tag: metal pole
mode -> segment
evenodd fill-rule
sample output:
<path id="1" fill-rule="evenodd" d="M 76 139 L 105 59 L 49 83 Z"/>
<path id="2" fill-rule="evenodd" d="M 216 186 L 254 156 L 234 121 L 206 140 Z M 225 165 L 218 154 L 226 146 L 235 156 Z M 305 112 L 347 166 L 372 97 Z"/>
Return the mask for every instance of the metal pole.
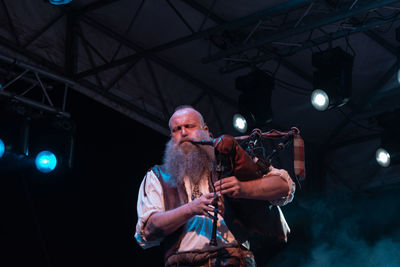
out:
<path id="1" fill-rule="evenodd" d="M 29 99 L 25 97 L 16 95 L 10 92 L 2 91 L 0 91 L 0 95 L 2 95 L 19 101 L 32 107 L 47 111 L 63 117 L 69 118 L 71 117 L 70 113 L 60 110 L 54 107 L 51 107 L 42 103 Z"/>
<path id="2" fill-rule="evenodd" d="M 45 70 L 24 62 L 15 58 L 13 58 L 0 54 L 0 60 L 13 65 L 35 72 L 47 77 L 52 78 L 52 79 L 60 82 L 67 83 L 72 86 L 76 83 L 72 80 L 58 75 Z"/>

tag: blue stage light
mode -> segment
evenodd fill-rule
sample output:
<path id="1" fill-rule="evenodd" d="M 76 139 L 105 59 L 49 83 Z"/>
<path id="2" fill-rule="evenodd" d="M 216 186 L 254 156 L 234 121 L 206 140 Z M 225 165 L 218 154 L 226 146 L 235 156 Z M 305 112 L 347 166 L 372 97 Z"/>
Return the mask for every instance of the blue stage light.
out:
<path id="1" fill-rule="evenodd" d="M 50 3 L 56 5 L 64 5 L 68 4 L 73 0 L 49 0 Z"/>
<path id="2" fill-rule="evenodd" d="M 48 173 L 54 170 L 57 164 L 57 159 L 55 155 L 52 152 L 48 151 L 41 151 L 36 157 L 35 162 L 36 168 L 40 171 L 44 173 Z"/>
<path id="3" fill-rule="evenodd" d="M 5 152 L 5 146 L 4 142 L 0 139 L 0 158 L 3 157 L 3 156 Z"/>

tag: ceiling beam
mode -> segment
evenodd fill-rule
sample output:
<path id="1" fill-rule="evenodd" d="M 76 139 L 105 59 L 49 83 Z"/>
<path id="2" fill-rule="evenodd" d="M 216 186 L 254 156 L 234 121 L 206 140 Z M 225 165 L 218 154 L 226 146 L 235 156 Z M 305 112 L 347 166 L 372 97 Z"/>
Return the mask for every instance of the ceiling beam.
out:
<path id="1" fill-rule="evenodd" d="M 218 16 L 214 13 L 200 4 L 199 5 L 196 1 L 190 0 L 181 0 L 184 2 L 189 6 L 200 13 L 206 16 L 207 18 L 207 16 L 211 19 L 218 24 L 222 24 L 227 23 L 227 21 Z"/>
<path id="2" fill-rule="evenodd" d="M 165 68 L 167 70 L 175 74 L 185 80 L 193 84 L 197 87 L 218 98 L 222 101 L 232 106 L 237 107 L 237 101 L 223 94 L 217 90 L 213 88 L 204 82 L 192 76 L 192 75 L 155 55 L 148 55 L 147 58 L 148 58 Z M 84 17 L 82 21 L 95 28 L 102 32 L 108 36 L 118 41 L 136 51 L 144 51 L 145 49 L 129 40 L 125 37 L 115 32 L 107 27 L 96 21 L 88 17 Z M 77 80 L 84 78 L 78 73 L 76 77 Z M 98 72 L 92 73 L 94 74 Z"/>
<path id="3" fill-rule="evenodd" d="M 77 70 L 78 50 L 77 27 L 77 16 L 76 11 L 72 9 L 68 9 L 66 18 L 65 35 L 64 68 L 67 75 L 71 77 L 75 74 Z"/>
<path id="4" fill-rule="evenodd" d="M 134 61 L 139 57 L 145 57 L 183 44 L 192 41 L 207 37 L 212 34 L 215 34 L 224 31 L 248 25 L 261 19 L 268 17 L 281 15 L 301 7 L 312 1 L 309 0 L 292 0 L 284 3 L 253 14 L 236 20 L 234 21 L 212 27 L 203 31 L 193 33 L 193 34 L 179 38 L 169 42 L 147 49 L 143 49 L 132 55 L 116 60 L 113 62 L 99 66 L 91 70 L 79 74 L 79 78 L 88 76 L 98 72 L 113 68 Z M 81 19 L 87 21 L 89 17 L 85 16 Z"/>
<path id="5" fill-rule="evenodd" d="M 279 30 L 274 34 L 270 35 L 266 38 L 258 40 L 244 44 L 238 46 L 206 57 L 202 59 L 202 63 L 208 63 L 224 58 L 228 57 L 232 55 L 241 53 L 250 49 L 255 48 L 296 35 L 302 33 L 342 20 L 352 17 L 366 11 L 377 8 L 397 2 L 399 2 L 395 0 L 385 0 L 381 1 L 370 1 L 366 4 L 357 8 L 350 10 L 347 8 L 331 13 L 327 15 L 322 18 L 315 19 L 311 22 L 306 24 L 303 26 L 295 27 L 291 23 L 290 25 L 286 25 L 285 30 Z"/>
<path id="6" fill-rule="evenodd" d="M 59 21 L 65 14 L 65 9 L 62 13 L 57 16 L 41 29 L 37 32 L 34 35 L 34 36 L 29 39 L 22 47 L 25 48 L 29 46 L 32 43 L 38 38 L 51 27 Z"/>
<path id="7" fill-rule="evenodd" d="M 31 60 L 40 65 L 41 65 L 58 73 L 63 73 L 64 69 L 50 61 L 19 46 L 13 42 L 4 37 L 0 35 L 0 45 L 2 45 L 8 49 L 21 55 Z"/>
<path id="8" fill-rule="evenodd" d="M 183 1 L 197 11 L 208 17 L 213 20 L 216 24 L 222 24 L 227 22 L 223 19 L 212 12 L 208 9 L 199 4 L 194 1 L 186 0 L 181 0 Z M 287 60 L 282 57 L 278 57 L 280 58 L 275 60 L 278 62 L 284 67 L 295 74 L 302 78 L 309 83 L 312 83 L 312 77 L 308 74 Z M 245 64 L 241 65 L 240 69 L 246 67 L 251 67 L 253 66 L 252 62 L 247 63 L 249 64 Z M 266 48 L 260 48 L 260 50 L 266 52 Z M 234 72 L 234 69 L 229 70 Z M 222 71 L 222 73 L 228 73 L 223 71 Z"/>
<path id="9" fill-rule="evenodd" d="M 269 53 L 265 55 L 256 57 L 249 59 L 253 64 L 255 64 L 272 60 L 285 56 L 290 56 L 295 54 L 300 51 L 314 47 L 322 44 L 331 42 L 351 35 L 360 32 L 364 32 L 381 24 L 395 21 L 400 19 L 400 13 L 395 16 L 387 21 L 382 20 L 378 20 L 356 27 L 351 28 L 336 32 L 311 40 L 306 40 L 295 47 L 291 47 L 283 49 L 278 53 L 280 54 L 274 53 L 276 54 Z M 236 63 L 238 64 L 233 64 L 222 69 L 222 72 L 228 72 L 245 67 L 247 67 L 248 63 Z M 394 49 L 390 49 L 390 52 L 394 52 Z"/>

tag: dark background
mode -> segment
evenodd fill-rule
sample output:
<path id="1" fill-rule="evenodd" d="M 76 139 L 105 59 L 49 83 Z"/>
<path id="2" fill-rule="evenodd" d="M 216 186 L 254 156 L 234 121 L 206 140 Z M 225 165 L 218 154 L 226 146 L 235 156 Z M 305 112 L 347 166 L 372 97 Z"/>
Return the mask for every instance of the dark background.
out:
<path id="1" fill-rule="evenodd" d="M 1 235 L 0 266 L 163 266 L 162 254 L 159 247 L 143 250 L 138 246 L 133 236 L 137 219 L 136 210 L 137 191 L 144 175 L 151 166 L 161 163 L 164 147 L 168 138 L 78 93 L 72 92 L 68 109 L 77 125 L 74 168 L 69 169 L 59 165 L 55 171 L 49 174 L 41 174 L 34 169 L 32 161 L 8 157 L 1 159 Z M 261 243 L 253 247 L 259 266 L 317 266 L 400 266 L 400 238 L 398 209 L 400 205 L 399 188 L 395 186 L 382 187 L 377 191 L 360 193 L 337 197 L 327 196 L 322 190 L 324 182 L 318 167 L 319 149 L 306 144 L 307 168 L 307 180 L 297 191 L 294 201 L 282 208 L 292 231 L 287 244 L 270 246 Z"/>
<path id="2" fill-rule="evenodd" d="M 158 248 L 145 251 L 140 248 L 133 237 L 137 218 L 136 211 L 137 190 L 147 169 L 161 161 L 163 150 L 167 137 L 160 134 L 78 93 L 71 92 L 71 105 L 68 107 L 77 126 L 74 165 L 71 170 L 59 164 L 53 173 L 41 174 L 33 167 L 33 162 L 9 158 L 2 159 L 1 167 L 2 223 L 3 221 L 0 266 L 136 266 L 139 260 L 145 260 L 149 266 L 158 266 L 163 263 Z"/>

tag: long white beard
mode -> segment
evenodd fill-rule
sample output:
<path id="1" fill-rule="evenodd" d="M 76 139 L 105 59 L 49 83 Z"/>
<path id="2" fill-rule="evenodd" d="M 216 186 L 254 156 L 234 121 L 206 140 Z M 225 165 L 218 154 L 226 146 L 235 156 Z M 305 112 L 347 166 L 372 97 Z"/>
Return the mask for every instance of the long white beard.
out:
<path id="1" fill-rule="evenodd" d="M 166 145 L 163 162 L 166 171 L 170 174 L 177 184 L 183 184 L 183 180 L 186 175 L 189 178 L 193 184 L 198 184 L 202 177 L 206 175 L 210 175 L 213 166 L 214 158 L 214 148 L 210 146 L 195 145 L 190 142 L 185 142 L 178 144 L 170 140 Z M 199 134 L 199 140 L 207 140 L 209 138 L 205 132 L 201 131 Z"/>

